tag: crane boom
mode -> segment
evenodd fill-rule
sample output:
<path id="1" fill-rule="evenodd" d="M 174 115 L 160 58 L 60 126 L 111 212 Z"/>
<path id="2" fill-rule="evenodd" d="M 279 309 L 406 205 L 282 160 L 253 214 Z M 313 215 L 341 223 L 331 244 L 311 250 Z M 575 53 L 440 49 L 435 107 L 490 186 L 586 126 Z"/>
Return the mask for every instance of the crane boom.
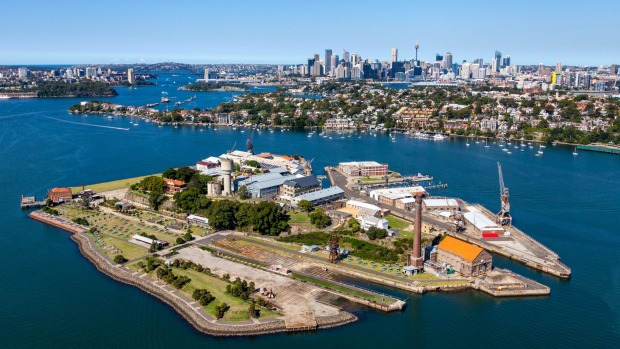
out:
<path id="1" fill-rule="evenodd" d="M 512 221 L 512 216 L 511 218 L 510 212 L 509 191 L 507 187 L 505 187 L 501 165 L 498 161 L 497 163 L 498 167 L 499 180 L 500 188 L 500 199 L 501 209 L 496 218 L 497 223 L 503 225 L 511 225 Z"/>

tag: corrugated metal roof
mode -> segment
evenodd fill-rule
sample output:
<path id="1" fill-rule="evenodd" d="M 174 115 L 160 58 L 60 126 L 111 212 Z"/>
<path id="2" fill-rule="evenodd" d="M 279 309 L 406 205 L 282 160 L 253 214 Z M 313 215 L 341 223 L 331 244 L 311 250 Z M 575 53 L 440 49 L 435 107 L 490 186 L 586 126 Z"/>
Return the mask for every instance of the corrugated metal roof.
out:
<path id="1" fill-rule="evenodd" d="M 447 236 L 439 243 L 438 248 L 455 254 L 468 261 L 473 262 L 477 257 L 483 250 L 482 248 L 476 246 L 450 236 Z"/>

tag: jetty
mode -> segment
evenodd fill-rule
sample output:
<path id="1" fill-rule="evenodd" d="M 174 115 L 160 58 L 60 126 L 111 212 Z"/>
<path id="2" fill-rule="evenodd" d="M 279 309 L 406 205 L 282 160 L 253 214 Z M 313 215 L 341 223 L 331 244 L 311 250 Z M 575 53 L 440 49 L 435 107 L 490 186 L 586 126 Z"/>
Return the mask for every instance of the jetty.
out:
<path id="1" fill-rule="evenodd" d="M 620 155 L 620 145 L 607 144 L 597 143 L 593 143 L 589 145 L 578 145 L 576 149 L 581 150 L 606 153 Z"/>
<path id="2" fill-rule="evenodd" d="M 22 195 L 21 197 L 20 204 L 21 209 L 30 209 L 37 208 L 45 206 L 46 202 L 46 199 L 40 200 L 42 201 L 37 201 L 35 196 L 26 196 Z"/>

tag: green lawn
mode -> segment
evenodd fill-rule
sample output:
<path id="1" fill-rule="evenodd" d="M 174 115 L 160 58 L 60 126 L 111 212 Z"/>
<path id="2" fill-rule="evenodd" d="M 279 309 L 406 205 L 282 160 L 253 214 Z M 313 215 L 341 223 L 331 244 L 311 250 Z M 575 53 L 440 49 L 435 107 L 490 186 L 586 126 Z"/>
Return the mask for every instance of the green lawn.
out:
<path id="1" fill-rule="evenodd" d="M 118 189 L 129 188 L 133 184 L 137 183 L 147 176 L 139 176 L 141 177 L 136 177 L 107 182 L 95 184 L 87 185 L 84 186 L 85 189 L 91 189 L 95 192 L 100 192 L 114 190 Z M 74 194 L 80 192 L 83 188 L 80 184 L 80 186 L 71 187 L 71 189 Z M 156 175 L 162 175 L 160 174 L 153 174 Z"/>
<path id="2" fill-rule="evenodd" d="M 293 212 L 289 212 L 290 220 L 289 219 L 289 224 L 310 224 L 310 220 L 308 214 L 309 213 L 297 211 L 291 211 Z"/>
<path id="3" fill-rule="evenodd" d="M 101 236 L 104 241 L 107 245 L 112 245 L 121 250 L 124 257 L 129 260 L 142 257 L 148 255 L 148 250 L 145 245 L 145 247 L 141 247 L 126 241 L 124 241 L 102 234 Z M 116 254 L 110 254 L 104 250 L 108 254 L 112 257 Z"/>
<path id="4" fill-rule="evenodd" d="M 227 282 L 218 278 L 207 275 L 194 270 L 185 270 L 174 267 L 174 274 L 186 276 L 191 279 L 190 283 L 184 286 L 182 290 L 191 296 L 192 292 L 196 289 L 207 289 L 216 299 L 204 308 L 210 314 L 215 316 L 215 307 L 220 304 L 225 303 L 231 307 L 226 313 L 222 320 L 234 322 L 246 321 L 250 320 L 248 309 L 250 303 L 238 298 L 232 296 L 226 293 Z M 269 310 L 261 309 L 260 314 L 260 318 L 271 318 L 279 315 Z"/>
<path id="5" fill-rule="evenodd" d="M 407 228 L 410 224 L 409 222 L 403 220 L 391 215 L 389 215 L 384 217 L 388 222 L 390 228 L 395 229 L 403 229 Z"/>

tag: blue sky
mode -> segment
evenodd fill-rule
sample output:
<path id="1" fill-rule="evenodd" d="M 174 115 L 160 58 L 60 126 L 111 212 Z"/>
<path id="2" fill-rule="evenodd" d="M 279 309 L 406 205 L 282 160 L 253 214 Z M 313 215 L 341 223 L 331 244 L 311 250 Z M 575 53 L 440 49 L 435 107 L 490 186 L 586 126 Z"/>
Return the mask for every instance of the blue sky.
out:
<path id="1" fill-rule="evenodd" d="M 488 63 L 496 50 L 511 56 L 513 64 L 554 64 L 559 59 L 565 64 L 586 65 L 606 65 L 620 62 L 620 0 L 565 1 L 553 0 L 490 1 L 468 0 L 420 1 L 311 0 L 299 1 L 256 0 L 252 1 L 171 0 L 133 1 L 21 0 L 17 1 L 0 0 L 0 64 L 121 63 L 174 61 L 190 63 L 218 63 L 233 62 L 293 64 L 303 62 L 317 52 L 323 57 L 325 48 L 330 48 L 340 56 L 343 48 L 367 58 L 388 60 L 392 46 L 399 49 L 399 58 L 413 58 L 415 41 L 420 42 L 419 59 L 431 61 L 436 53 L 452 52 L 456 63 L 481 57 Z"/>

